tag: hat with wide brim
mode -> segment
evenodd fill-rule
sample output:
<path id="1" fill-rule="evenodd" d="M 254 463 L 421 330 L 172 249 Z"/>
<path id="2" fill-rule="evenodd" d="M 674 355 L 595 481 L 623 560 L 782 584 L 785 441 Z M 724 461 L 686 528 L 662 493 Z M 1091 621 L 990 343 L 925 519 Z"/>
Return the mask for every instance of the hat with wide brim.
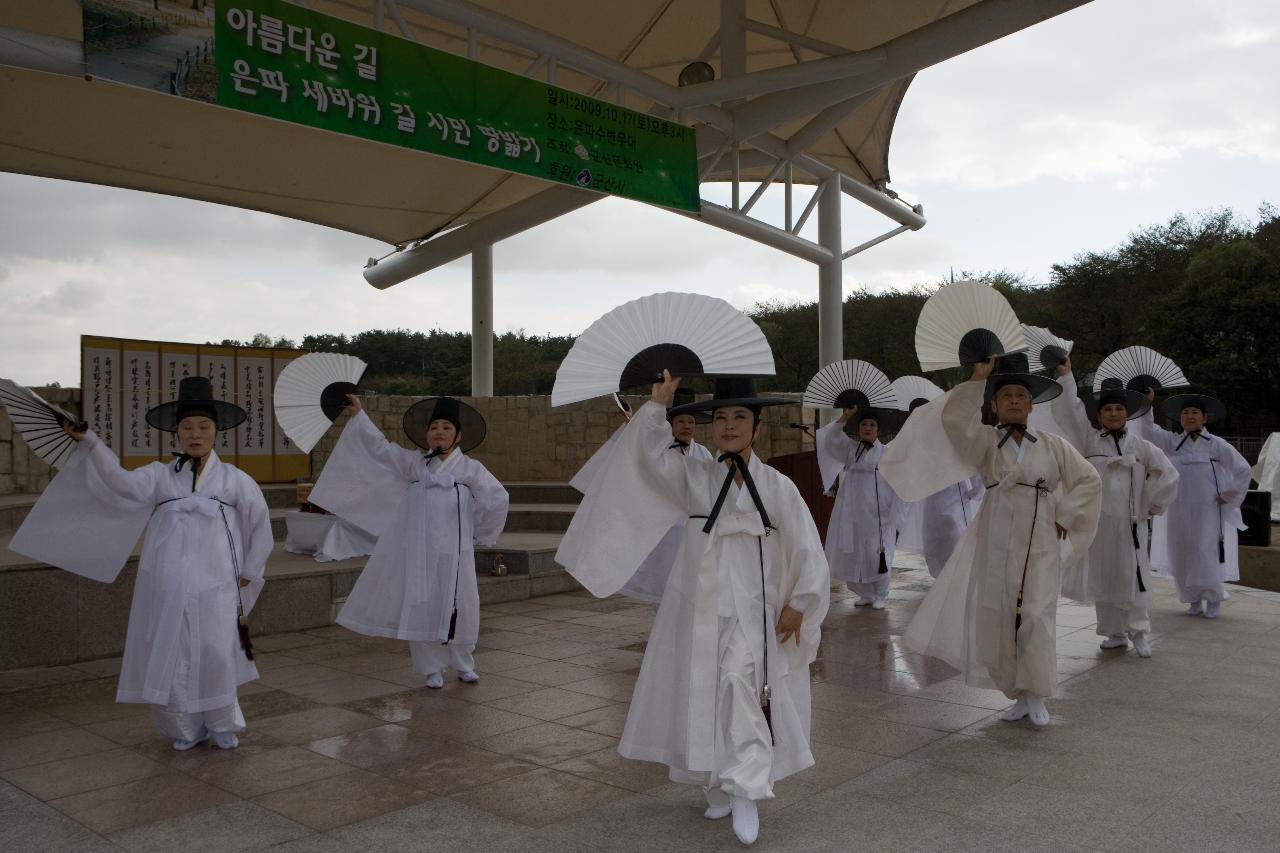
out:
<path id="1" fill-rule="evenodd" d="M 183 419 L 193 416 L 201 416 L 211 419 L 219 431 L 234 429 L 248 418 L 247 411 L 232 403 L 214 399 L 212 382 L 209 378 L 201 376 L 188 376 L 180 380 L 177 399 L 159 405 L 146 412 L 145 419 L 152 428 L 167 432 L 175 432 Z"/>
<path id="2" fill-rule="evenodd" d="M 689 412 L 685 411 L 676 412 L 675 409 L 696 402 L 696 394 L 692 388 L 680 387 L 676 389 L 672 407 L 667 408 L 667 416 L 668 422 L 677 415 L 693 415 L 697 424 L 708 424 L 713 420 L 710 411 Z"/>
<path id="3" fill-rule="evenodd" d="M 482 443 L 487 433 L 487 422 L 481 414 L 471 406 L 452 397 L 429 397 L 413 404 L 404 414 L 402 424 L 406 436 L 415 444 L 425 450 L 433 449 L 426 443 L 428 428 L 433 421 L 443 419 L 451 421 L 462 436 L 458 446 L 464 453 L 469 452 Z"/>
<path id="4" fill-rule="evenodd" d="M 1062 386 L 1053 379 L 1030 373 L 1026 353 L 1013 353 L 998 358 L 995 369 L 987 378 L 985 397 L 988 401 L 994 398 L 995 393 L 1003 386 L 1013 384 L 1021 385 L 1029 390 L 1034 404 L 1039 404 L 1053 400 L 1062 393 Z"/>
<path id="5" fill-rule="evenodd" d="M 1182 410 L 1189 407 L 1199 408 L 1204 414 L 1207 423 L 1219 421 L 1226 417 L 1226 406 L 1219 400 L 1204 393 L 1184 393 L 1171 396 L 1163 402 L 1162 407 L 1166 420 L 1174 422 L 1179 421 Z"/>
<path id="6" fill-rule="evenodd" d="M 1081 397 L 1092 420 L 1097 420 L 1101 405 L 1112 402 L 1122 402 L 1125 406 L 1128 420 L 1132 420 L 1146 414 L 1151 409 L 1151 402 L 1146 395 L 1135 390 L 1118 386 L 1118 380 L 1114 380 L 1116 385 L 1109 384 L 1113 380 L 1108 380 L 1099 391 L 1090 393 L 1086 392 Z"/>
<path id="7" fill-rule="evenodd" d="M 755 381 L 753 377 L 733 376 L 715 377 L 713 398 L 676 406 L 669 410 L 670 417 L 681 414 L 694 414 L 700 412 L 712 412 L 717 409 L 733 406 L 739 406 L 752 409 L 783 405 L 796 404 L 797 401 L 784 398 L 757 396 L 755 388 Z"/>

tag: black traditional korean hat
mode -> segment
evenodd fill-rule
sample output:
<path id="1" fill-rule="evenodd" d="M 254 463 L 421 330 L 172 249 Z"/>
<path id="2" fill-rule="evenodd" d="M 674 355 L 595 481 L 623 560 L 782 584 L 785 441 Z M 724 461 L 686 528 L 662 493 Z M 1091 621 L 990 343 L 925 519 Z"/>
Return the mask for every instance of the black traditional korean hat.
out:
<path id="1" fill-rule="evenodd" d="M 784 398 L 757 396 L 754 378 L 743 376 L 721 376 L 714 379 L 713 398 L 676 406 L 669 410 L 669 416 L 702 412 L 712 412 L 716 409 L 732 406 L 739 406 L 751 409 L 757 409 L 773 406 L 793 404 L 797 401 Z"/>
<path id="2" fill-rule="evenodd" d="M 451 397 L 430 397 L 413 404 L 404 414 L 402 424 L 407 437 L 424 450 L 432 450 L 426 443 L 427 430 L 433 421 L 443 419 L 452 423 L 461 435 L 461 441 L 458 446 L 465 454 L 482 443 L 487 433 L 487 423 L 481 414 L 471 406 Z"/>
<path id="3" fill-rule="evenodd" d="M 192 416 L 203 416 L 213 421 L 217 430 L 222 431 L 235 428 L 247 419 L 247 413 L 237 405 L 224 401 L 214 399 L 212 382 L 209 378 L 201 376 L 189 376 L 181 379 L 178 390 L 178 398 L 150 409 L 145 416 L 147 423 L 154 428 L 166 432 L 176 432 L 179 424 L 184 418 Z"/>
<path id="4" fill-rule="evenodd" d="M 992 373 L 988 376 L 984 398 L 988 401 L 993 399 L 996 392 L 1005 385 L 1016 384 L 1027 388 L 1031 395 L 1033 403 L 1038 404 L 1051 401 L 1061 394 L 1062 386 L 1052 379 L 1031 373 L 1026 352 L 1021 352 L 1000 356 Z"/>
<path id="5" fill-rule="evenodd" d="M 1097 420 L 1098 412 L 1103 405 L 1110 403 L 1121 403 L 1125 406 L 1128 420 L 1132 420 L 1146 414 L 1151 407 L 1151 403 L 1145 395 L 1133 389 L 1126 388 L 1119 378 L 1111 377 L 1103 380 L 1100 391 L 1083 394 L 1082 399 L 1092 420 Z"/>
<path id="6" fill-rule="evenodd" d="M 1222 420 L 1227 414 L 1225 405 L 1218 399 L 1203 393 L 1184 393 L 1171 396 L 1164 401 L 1162 408 L 1166 420 L 1174 423 L 1178 422 L 1182 411 L 1187 408 L 1196 408 L 1204 413 L 1206 424 Z"/>
<path id="7" fill-rule="evenodd" d="M 671 421 L 674 416 L 687 414 L 693 416 L 697 424 L 709 424 L 712 420 L 711 412 L 707 411 L 690 412 L 686 411 L 674 412 L 675 408 L 684 406 L 696 401 L 696 393 L 692 388 L 677 387 L 672 406 L 667 409 L 667 420 Z"/>

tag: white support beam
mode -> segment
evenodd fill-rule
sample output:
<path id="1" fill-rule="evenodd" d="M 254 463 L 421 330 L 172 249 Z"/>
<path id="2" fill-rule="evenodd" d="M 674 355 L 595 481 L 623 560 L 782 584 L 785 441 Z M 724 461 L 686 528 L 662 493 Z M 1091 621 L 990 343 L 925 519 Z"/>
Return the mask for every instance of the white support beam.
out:
<path id="1" fill-rule="evenodd" d="M 822 187 L 819 215 L 819 243 L 830 255 L 830 260 L 819 263 L 819 368 L 843 358 L 842 262 L 841 211 L 842 194 L 839 190 L 839 177 L 832 175 Z"/>
<path id="2" fill-rule="evenodd" d="M 842 260 L 847 259 L 911 229 L 904 225 L 878 236 L 842 253 Z"/>
<path id="3" fill-rule="evenodd" d="M 824 84 L 866 73 L 883 65 L 884 57 L 878 48 L 837 57 L 799 63 L 684 87 L 678 90 L 681 94 L 681 108 L 718 104 L 728 101 L 771 93 L 781 93 L 798 87 Z M 721 52 L 723 62 L 724 50 L 722 43 Z"/>
<path id="4" fill-rule="evenodd" d="M 472 265 L 472 364 L 471 397 L 492 397 L 494 392 L 493 333 L 493 246 L 490 242 L 474 246 L 471 253 Z"/>
<path id="5" fill-rule="evenodd" d="M 477 245 L 490 245 L 604 198 L 601 194 L 562 185 L 555 186 L 465 225 L 388 256 L 366 267 L 362 273 L 369 284 L 380 289 L 385 289 L 470 254 Z"/>
<path id="6" fill-rule="evenodd" d="M 755 20 L 747 19 L 741 23 L 744 29 L 796 47 L 804 48 L 831 56 L 842 56 L 854 52 L 847 48 L 797 33 L 771 26 Z"/>
<path id="7" fill-rule="evenodd" d="M 833 256 L 828 249 L 764 222 L 740 214 L 725 207 L 703 200 L 701 213 L 675 211 L 684 215 L 777 249 L 812 263 L 819 264 L 839 259 Z"/>

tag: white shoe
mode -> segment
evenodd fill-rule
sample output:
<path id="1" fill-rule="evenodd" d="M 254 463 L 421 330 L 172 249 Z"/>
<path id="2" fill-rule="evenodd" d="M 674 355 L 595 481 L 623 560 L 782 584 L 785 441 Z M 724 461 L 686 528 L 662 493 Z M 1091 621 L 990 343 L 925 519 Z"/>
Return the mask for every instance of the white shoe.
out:
<path id="1" fill-rule="evenodd" d="M 1129 643 L 1125 636 L 1114 635 L 1108 637 L 1100 643 L 1100 648 L 1106 650 L 1122 648 L 1127 648 Z"/>
<path id="2" fill-rule="evenodd" d="M 1025 695 L 1024 697 L 1020 698 L 1011 706 L 1003 711 L 999 718 L 1004 721 L 1017 721 L 1026 717 L 1029 711 Z"/>
<path id="3" fill-rule="evenodd" d="M 887 605 L 887 600 L 880 598 L 876 598 L 872 603 L 872 609 L 877 610 L 881 610 L 885 609 Z"/>
<path id="4" fill-rule="evenodd" d="M 172 743 L 172 746 L 175 751 L 183 752 L 191 749 L 209 740 L 209 735 L 207 732 L 192 740 L 175 739 Z"/>
<path id="5" fill-rule="evenodd" d="M 1042 698 L 1028 694 L 1025 697 L 1031 722 L 1038 727 L 1042 727 L 1048 725 L 1051 718 Z"/>
<path id="6" fill-rule="evenodd" d="M 860 595 L 855 595 L 854 602 L 854 606 L 857 607 L 866 606 L 872 604 L 872 599 L 866 598 Z"/>
<path id="7" fill-rule="evenodd" d="M 1139 657 L 1148 658 L 1151 656 L 1151 650 L 1144 631 L 1136 631 L 1129 634 L 1135 650 Z"/>
<path id="8" fill-rule="evenodd" d="M 732 823 L 734 832 L 739 841 L 745 845 L 751 845 L 757 840 L 759 831 L 759 820 L 757 807 L 755 801 L 743 797 L 731 796 Z"/>
<path id="9" fill-rule="evenodd" d="M 443 675 L 439 672 L 427 674 L 425 683 L 427 688 L 435 689 L 439 689 L 444 686 Z"/>
<path id="10" fill-rule="evenodd" d="M 232 750 L 238 748 L 239 742 L 236 733 L 232 732 L 213 732 L 212 737 L 215 746 L 221 749 L 228 750 Z"/>
<path id="11" fill-rule="evenodd" d="M 712 820 L 719 820 L 731 815 L 731 798 L 719 788 L 704 788 L 704 794 L 708 803 L 708 807 L 704 812 L 704 818 Z"/>
<path id="12" fill-rule="evenodd" d="M 465 683 L 475 683 L 479 681 L 479 677 L 477 673 L 472 671 L 458 673 L 458 680 Z"/>
<path id="13" fill-rule="evenodd" d="M 1221 601 L 1208 601 L 1204 610 L 1204 618 L 1214 619 L 1218 618 L 1220 611 Z"/>
<path id="14" fill-rule="evenodd" d="M 1198 616 L 1202 613 L 1203 600 L 1197 600 L 1191 603 L 1187 611 L 1187 615 Z"/>

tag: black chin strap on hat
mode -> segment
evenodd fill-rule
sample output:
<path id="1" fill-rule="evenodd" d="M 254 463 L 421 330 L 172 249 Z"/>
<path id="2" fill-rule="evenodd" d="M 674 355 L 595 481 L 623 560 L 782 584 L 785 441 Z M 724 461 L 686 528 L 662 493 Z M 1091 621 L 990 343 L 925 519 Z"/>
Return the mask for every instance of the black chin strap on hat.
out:
<path id="1" fill-rule="evenodd" d="M 730 462 L 729 469 L 712 509 L 708 516 L 703 528 L 704 533 L 710 533 L 726 499 L 730 487 L 737 473 L 741 473 L 745 485 L 760 516 L 767 535 L 773 528 L 748 467 L 747 463 L 739 453 L 725 453 L 718 457 L 717 462 Z"/>
<path id="2" fill-rule="evenodd" d="M 1127 435 L 1127 429 L 1122 428 L 1117 430 L 1107 429 L 1102 431 L 1103 438 L 1108 437 L 1112 438 L 1116 448 L 1117 455 L 1122 455 L 1119 441 Z"/>
<path id="3" fill-rule="evenodd" d="M 859 461 L 863 455 L 874 447 L 874 442 L 868 442 L 864 440 L 859 440 L 859 443 L 855 453 L 855 462 Z"/>
<path id="4" fill-rule="evenodd" d="M 192 482 L 192 491 L 195 491 L 198 479 L 198 470 L 201 463 L 201 459 L 190 455 L 184 452 L 175 452 L 171 454 L 176 457 L 176 463 L 174 467 L 175 472 L 181 472 L 182 468 L 189 462 L 191 464 Z"/>
<path id="5" fill-rule="evenodd" d="M 1036 437 L 1028 432 L 1028 426 L 1024 423 L 1007 423 L 1003 424 L 999 424 L 997 428 L 1004 431 L 1004 434 L 997 444 L 997 448 L 1002 448 L 1009 438 L 1016 433 L 1021 434 L 1022 437 L 1034 443 L 1037 441 Z"/>
<path id="6" fill-rule="evenodd" d="M 1195 430 L 1186 432 L 1183 439 L 1179 443 L 1175 449 L 1175 452 L 1179 451 L 1188 439 L 1192 439 L 1193 438 L 1198 439 L 1202 437 L 1202 430 Z"/>

